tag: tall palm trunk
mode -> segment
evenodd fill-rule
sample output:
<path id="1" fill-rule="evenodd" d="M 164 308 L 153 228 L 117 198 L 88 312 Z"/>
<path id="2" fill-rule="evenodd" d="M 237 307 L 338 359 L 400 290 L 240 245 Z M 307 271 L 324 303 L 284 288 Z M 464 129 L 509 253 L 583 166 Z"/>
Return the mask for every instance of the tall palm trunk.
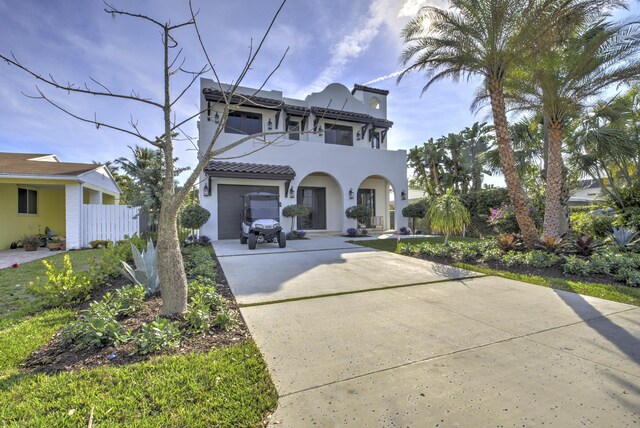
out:
<path id="1" fill-rule="evenodd" d="M 562 124 L 555 121 L 550 121 L 549 126 L 549 151 L 547 172 L 544 223 L 543 229 L 545 236 L 551 236 L 556 237 L 561 235 L 562 207 L 563 173 L 561 151 L 562 145 Z"/>
<path id="2" fill-rule="evenodd" d="M 515 213 L 518 225 L 522 232 L 526 245 L 531 248 L 534 246 L 538 239 L 538 233 L 529 212 L 528 202 L 523 190 L 520 180 L 517 173 L 513 151 L 510 141 L 508 123 L 506 117 L 503 84 L 501 80 L 495 78 L 488 81 L 488 85 L 494 123 L 501 164 L 511 202 L 514 208 Z"/>

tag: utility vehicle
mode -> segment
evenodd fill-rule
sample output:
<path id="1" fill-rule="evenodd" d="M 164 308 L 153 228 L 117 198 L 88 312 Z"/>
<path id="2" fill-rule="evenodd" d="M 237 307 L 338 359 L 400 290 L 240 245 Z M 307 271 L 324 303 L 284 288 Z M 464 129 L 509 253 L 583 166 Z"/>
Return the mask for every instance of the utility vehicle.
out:
<path id="1" fill-rule="evenodd" d="M 249 193 L 243 196 L 243 207 L 241 221 L 241 233 L 240 240 L 241 244 L 248 244 L 248 248 L 252 250 L 256 248 L 256 244 L 265 242 L 270 243 L 278 242 L 280 248 L 286 248 L 286 235 L 281 226 L 279 220 L 279 211 L 280 204 L 278 195 L 264 192 L 256 192 L 254 193 Z"/>

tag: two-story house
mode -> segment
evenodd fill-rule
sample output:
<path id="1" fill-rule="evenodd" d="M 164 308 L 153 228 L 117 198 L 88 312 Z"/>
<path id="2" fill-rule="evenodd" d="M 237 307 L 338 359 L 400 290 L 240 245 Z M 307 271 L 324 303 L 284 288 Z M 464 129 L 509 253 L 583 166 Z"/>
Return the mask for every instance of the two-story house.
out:
<path id="1" fill-rule="evenodd" d="M 242 95 L 231 99 L 231 111 L 223 131 L 215 144 L 216 148 L 224 147 L 246 136 L 262 132 L 271 132 L 268 145 L 262 140 L 248 141 L 225 152 L 209 162 L 202 175 L 200 186 L 200 203 L 213 214 L 201 232 L 212 240 L 239 238 L 242 195 L 258 191 L 279 194 L 282 207 L 292 204 L 302 204 L 310 209 L 310 215 L 298 219 L 294 229 L 311 231 L 343 232 L 356 225 L 356 221 L 345 217 L 345 208 L 360 204 L 369 206 L 374 214 L 366 226 L 383 230 L 402 227 L 407 223 L 400 213 L 407 203 L 407 183 L 406 150 L 387 151 L 389 131 L 394 123 L 387 119 L 387 99 L 388 91 L 356 85 L 351 92 L 343 85 L 335 83 L 327 86 L 323 91 L 310 94 L 303 100 L 287 98 L 279 91 L 267 91 L 241 87 L 236 92 Z M 223 92 L 230 90 L 228 85 L 218 86 L 213 80 L 201 79 L 201 114 L 199 124 L 199 143 L 201 152 L 205 150 L 220 123 L 224 109 Z M 390 218 L 390 192 L 395 196 L 395 219 Z M 283 217 L 281 221 L 287 232 L 292 226 Z"/>

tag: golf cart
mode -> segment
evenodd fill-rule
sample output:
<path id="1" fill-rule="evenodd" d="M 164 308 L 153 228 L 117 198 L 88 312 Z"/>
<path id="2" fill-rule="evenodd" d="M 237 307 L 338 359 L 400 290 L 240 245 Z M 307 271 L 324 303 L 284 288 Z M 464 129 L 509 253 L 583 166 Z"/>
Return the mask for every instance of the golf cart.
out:
<path id="1" fill-rule="evenodd" d="M 279 222 L 279 209 L 280 205 L 278 195 L 262 192 L 250 193 L 243 196 L 243 207 L 241 221 L 241 229 L 240 244 L 248 244 L 248 248 L 252 250 L 256 248 L 256 244 L 265 242 L 272 243 L 277 241 L 280 248 L 286 248 L 286 235 Z"/>

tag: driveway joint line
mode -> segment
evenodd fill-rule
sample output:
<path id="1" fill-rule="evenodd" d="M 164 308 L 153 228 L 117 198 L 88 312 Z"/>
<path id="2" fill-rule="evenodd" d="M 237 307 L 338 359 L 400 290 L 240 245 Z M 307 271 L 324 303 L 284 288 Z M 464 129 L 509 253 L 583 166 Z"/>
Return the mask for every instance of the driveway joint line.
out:
<path id="1" fill-rule="evenodd" d="M 395 289 L 416 286 L 436 284 L 448 282 L 454 282 L 486 277 L 488 275 L 475 275 L 477 276 L 472 276 L 456 278 L 450 278 L 438 280 L 423 282 L 404 284 L 371 288 L 324 294 L 309 296 L 294 297 L 286 299 L 275 300 L 262 302 L 250 303 L 238 303 L 238 308 L 247 308 L 284 303 L 323 298 L 362 293 Z"/>
<path id="2" fill-rule="evenodd" d="M 346 250 L 358 250 L 363 252 L 372 253 L 377 252 L 377 250 L 369 249 L 365 247 L 337 247 L 335 248 L 316 249 L 298 250 L 294 250 L 278 251 L 261 253 L 259 252 L 251 253 L 233 254 L 221 255 L 217 255 L 218 258 L 227 258 L 247 256 L 266 255 L 292 254 L 294 253 L 317 252 L 327 251 Z"/>
<path id="3" fill-rule="evenodd" d="M 538 343 L 534 340 L 529 339 L 530 336 L 590 321 L 608 316 L 615 315 L 626 312 L 635 310 L 638 308 L 630 308 L 606 315 L 602 315 L 595 318 L 546 329 L 536 332 L 528 333 L 496 341 L 467 348 L 457 350 L 442 354 L 421 359 L 390 367 L 383 368 L 379 370 L 374 371 L 310 387 L 280 395 L 279 393 L 279 398 L 282 398 L 316 389 L 341 383 L 377 374 L 439 359 L 476 350 L 490 347 L 511 341 L 520 339 L 532 341 Z M 628 374 L 625 370 L 609 366 L 583 358 L 584 359 L 594 364 L 603 366 L 612 370 Z M 539 344 L 555 350 L 558 350 L 550 345 Z M 574 354 L 566 353 L 572 356 Z"/>

